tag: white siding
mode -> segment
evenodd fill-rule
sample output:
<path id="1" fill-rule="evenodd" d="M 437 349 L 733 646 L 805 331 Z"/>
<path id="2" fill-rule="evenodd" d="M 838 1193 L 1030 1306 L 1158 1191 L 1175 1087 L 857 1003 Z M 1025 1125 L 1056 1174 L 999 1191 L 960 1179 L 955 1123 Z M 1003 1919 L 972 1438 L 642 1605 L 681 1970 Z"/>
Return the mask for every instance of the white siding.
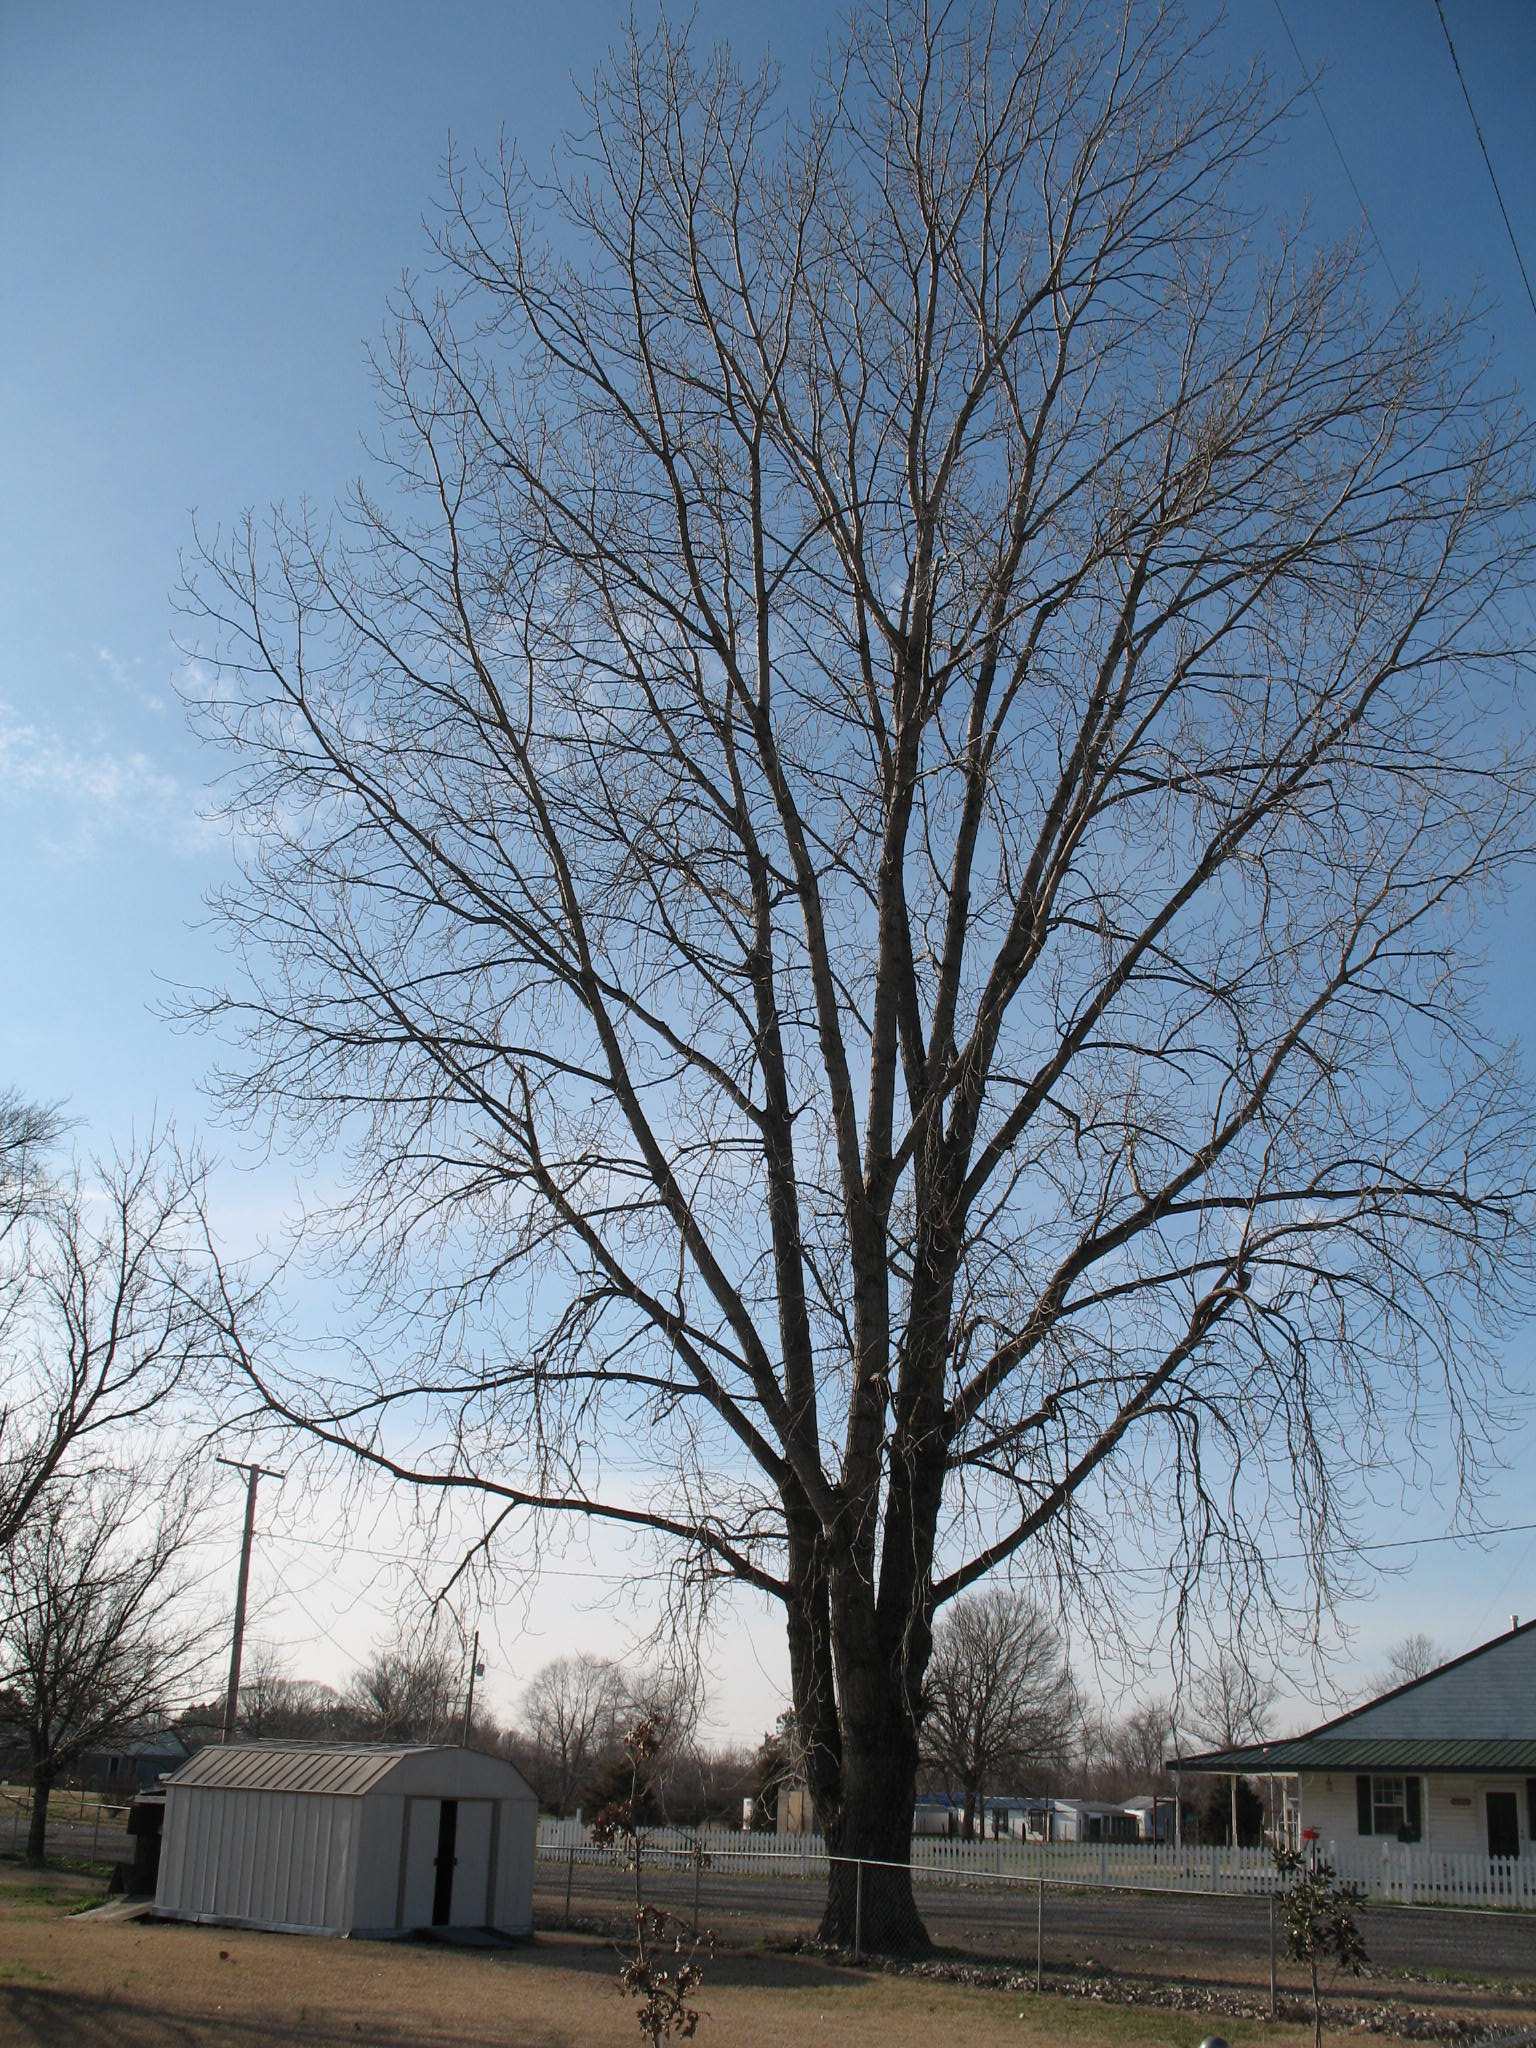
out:
<path id="1" fill-rule="evenodd" d="M 1531 1852 L 1526 1778 L 1506 1776 L 1456 1776 L 1425 1774 L 1422 1846 L 1437 1853 L 1487 1857 L 1488 1847 L 1485 1794 L 1489 1791 L 1512 1791 L 1516 1793 L 1522 1854 Z M 1352 1853 L 1376 1838 L 1359 1836 L 1355 1772 L 1335 1772 L 1330 1775 L 1301 1773 L 1301 1826 L 1317 1829 L 1324 1852 Z"/>
<path id="2" fill-rule="evenodd" d="M 158 1908 L 184 1917 L 339 1932 L 350 1930 L 354 1839 L 361 1804 L 351 1799 L 237 1790 L 203 1790 L 172 1787 L 168 1790 L 165 1832 L 156 1901 Z"/>
<path id="3" fill-rule="evenodd" d="M 508 1934 L 530 1933 L 533 1924 L 532 1901 L 535 1842 L 538 1820 L 536 1799 L 504 1800 L 500 1802 L 496 1900 L 493 1926 Z"/>
<path id="4" fill-rule="evenodd" d="M 352 1927 L 354 1933 L 386 1934 L 396 1930 L 400 1857 L 405 1803 L 400 1795 L 380 1793 L 356 1801 L 360 1814 Z"/>

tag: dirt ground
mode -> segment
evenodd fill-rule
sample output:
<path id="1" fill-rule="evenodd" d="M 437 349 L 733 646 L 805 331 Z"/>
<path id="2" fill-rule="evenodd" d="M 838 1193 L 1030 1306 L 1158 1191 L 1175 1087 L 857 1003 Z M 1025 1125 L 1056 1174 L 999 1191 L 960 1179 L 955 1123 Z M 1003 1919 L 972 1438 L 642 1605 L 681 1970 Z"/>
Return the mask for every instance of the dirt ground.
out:
<path id="1" fill-rule="evenodd" d="M 0 2041 L 22 2048 L 327 2048 L 404 2048 L 591 2048 L 640 2040 L 633 2010 L 617 1992 L 613 1949 L 589 1936 L 552 1934 L 508 1952 L 471 1951 L 421 1943 L 355 1943 L 77 1917 L 96 1889 L 88 1881 L 50 1872 L 41 1880 L 12 1866 L 0 1869 Z M 835 1968 L 802 1956 L 746 1953 L 719 1959 L 700 1997 L 702 2048 L 796 2048 L 822 2040 L 862 2048 L 930 2048 L 949 2040 L 984 2047 L 1039 2048 L 1068 2041 L 1083 2048 L 1193 2048 L 1212 2027 L 1207 2015 L 962 1986 Z M 1232 2019 L 1218 2029 L 1238 2048 L 1303 2048 L 1304 2029 Z M 1477 2015 L 1476 2032 L 1490 2032 L 1486 2010 Z"/>

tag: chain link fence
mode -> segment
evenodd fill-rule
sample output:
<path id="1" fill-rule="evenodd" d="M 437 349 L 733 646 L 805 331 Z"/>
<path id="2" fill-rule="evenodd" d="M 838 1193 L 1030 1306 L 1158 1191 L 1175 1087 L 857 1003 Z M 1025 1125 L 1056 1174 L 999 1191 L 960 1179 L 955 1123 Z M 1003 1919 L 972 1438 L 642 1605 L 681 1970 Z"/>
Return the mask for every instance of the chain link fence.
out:
<path id="1" fill-rule="evenodd" d="M 110 1801 L 95 1793 L 60 1788 L 50 1798 L 46 1829 L 46 1853 L 48 1858 L 106 1866 L 133 1858 L 133 1841 L 127 1831 L 129 1801 Z M 30 1790 L 13 1786 L 0 1786 L 0 1854 L 20 1856 L 26 1852 L 31 1815 Z"/>
<path id="2" fill-rule="evenodd" d="M 1087 1872 L 1074 1882 L 988 1871 L 912 1866 L 917 1905 L 936 1948 L 953 1958 L 1009 1969 L 1035 1981 L 1130 1978 L 1156 1985 L 1240 1985 L 1261 2007 L 1302 1988 L 1303 1975 L 1285 1963 L 1273 1892 L 1095 1884 Z M 712 1932 L 720 1949 L 793 1944 L 814 1940 L 826 1890 L 826 1853 L 796 1870 L 776 1851 L 715 1856 L 702 1842 L 662 1841 L 644 1847 L 644 1896 L 691 1927 Z M 1519 1984 L 1536 1991 L 1536 1926 L 1521 1912 L 1380 1904 L 1367 1908 L 1363 1921 L 1374 1976 Z M 535 1872 L 535 1923 L 542 1928 L 574 1927 L 622 1941 L 632 1926 L 635 1878 L 619 1852 L 585 1842 L 544 1840 Z"/>

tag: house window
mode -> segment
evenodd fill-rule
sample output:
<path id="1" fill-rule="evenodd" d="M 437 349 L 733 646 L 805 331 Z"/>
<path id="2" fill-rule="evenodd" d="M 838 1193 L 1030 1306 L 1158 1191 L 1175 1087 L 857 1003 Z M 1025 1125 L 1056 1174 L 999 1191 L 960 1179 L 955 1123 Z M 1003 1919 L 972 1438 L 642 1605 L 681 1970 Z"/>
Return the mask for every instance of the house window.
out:
<path id="1" fill-rule="evenodd" d="M 1373 1776 L 1372 1781 L 1372 1834 L 1379 1836 L 1395 1837 L 1407 1822 L 1405 1779 L 1400 1776 Z"/>

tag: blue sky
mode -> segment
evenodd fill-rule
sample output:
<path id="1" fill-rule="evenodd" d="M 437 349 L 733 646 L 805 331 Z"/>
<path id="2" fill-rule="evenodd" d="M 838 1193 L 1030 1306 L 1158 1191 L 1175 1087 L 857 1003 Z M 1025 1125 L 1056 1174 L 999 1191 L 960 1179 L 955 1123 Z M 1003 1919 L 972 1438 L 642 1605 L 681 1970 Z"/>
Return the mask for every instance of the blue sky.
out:
<path id="1" fill-rule="evenodd" d="M 422 256 L 421 222 L 445 143 L 491 148 L 502 125 L 538 157 L 577 114 L 572 79 L 586 79 L 624 17 L 612 0 L 531 6 L 267 3 L 257 8 L 161 5 L 0 5 L 0 861 L 5 940 L 0 971 L 0 1079 L 68 1100 L 90 1136 L 171 1111 L 185 1124 L 207 1121 L 197 1088 L 206 1047 L 171 1033 L 153 1012 L 159 984 L 206 974 L 212 957 L 199 902 L 223 855 L 198 816 L 212 768 L 180 722 L 171 596 L 193 509 L 211 524 L 274 498 L 331 500 L 358 466 L 372 401 L 364 353 L 393 282 Z M 1536 384 L 1536 328 L 1430 0 L 1283 0 L 1309 66 L 1392 269 L 1404 282 L 1417 270 L 1432 301 L 1485 292 L 1489 345 L 1528 393 Z M 1451 28 L 1528 266 L 1536 265 L 1536 10 L 1527 0 L 1445 0 Z M 1423 1626 L 1459 1650 L 1536 1601 L 1536 1536 L 1518 1535 L 1478 1556 L 1443 1548 L 1393 1555 L 1414 1567 L 1357 1615 L 1363 1669 L 1405 1628 Z M 264 1565 L 267 1625 L 326 1677 L 382 1627 L 389 1594 L 372 1593 L 297 1544 Z M 604 1584 L 573 1577 L 508 1613 L 490 1681 L 494 1705 L 553 1648 L 620 1635 L 617 1617 L 571 1618 Z M 1309 105 L 1273 169 L 1272 204 L 1291 213 L 1306 199 L 1323 230 L 1347 230 L 1359 211 L 1322 123 Z M 721 1660 L 717 1723 L 749 1735 L 769 1724 L 784 1661 L 775 1620 L 741 1613 Z M 700 28 L 754 54 L 765 32 L 792 76 L 826 36 L 830 11 L 801 2 L 767 9 L 702 0 Z M 1513 901 L 1490 966 L 1490 999 L 1499 1028 L 1521 1030 L 1536 982 L 1536 892 Z M 1282 84 L 1300 77 L 1274 0 L 1234 0 L 1218 40 L 1233 63 L 1258 53 Z M 281 1165 L 222 1177 L 220 1220 L 243 1243 L 276 1222 L 293 1184 Z M 1529 1490 L 1514 1479 L 1491 1506 L 1496 1520 L 1532 1520 Z M 1383 1536 L 1444 1526 L 1431 1507 L 1416 1526 L 1384 1512 Z"/>

